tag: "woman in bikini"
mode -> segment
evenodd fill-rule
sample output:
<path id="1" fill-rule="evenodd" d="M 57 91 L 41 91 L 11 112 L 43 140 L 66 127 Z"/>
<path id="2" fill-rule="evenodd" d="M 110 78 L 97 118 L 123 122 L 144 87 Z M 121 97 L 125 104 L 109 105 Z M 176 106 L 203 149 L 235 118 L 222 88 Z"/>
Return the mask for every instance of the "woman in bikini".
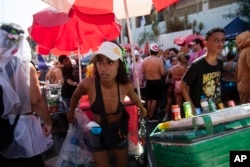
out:
<path id="1" fill-rule="evenodd" d="M 90 138 L 87 144 L 89 149 L 93 154 L 95 162 L 97 167 L 110 167 L 110 150 L 115 160 L 115 166 L 124 167 L 128 167 L 128 148 L 127 127 L 122 126 L 125 121 L 125 126 L 127 126 L 128 114 L 125 109 L 124 100 L 127 95 L 133 103 L 139 107 L 141 116 L 146 117 L 147 112 L 137 95 L 135 94 L 133 84 L 129 81 L 122 59 L 122 50 L 120 46 L 113 42 L 103 42 L 96 53 L 94 55 L 94 59 L 95 77 L 85 78 L 80 83 L 72 96 L 68 118 L 69 123 L 74 123 L 74 112 L 80 99 L 83 95 L 87 95 L 90 103 L 94 122 L 98 123 L 102 128 L 103 133 L 108 131 L 106 127 L 120 126 L 119 131 L 119 141 L 118 137 L 108 136 L 90 134 Z M 112 133 L 111 131 L 106 133 Z"/>

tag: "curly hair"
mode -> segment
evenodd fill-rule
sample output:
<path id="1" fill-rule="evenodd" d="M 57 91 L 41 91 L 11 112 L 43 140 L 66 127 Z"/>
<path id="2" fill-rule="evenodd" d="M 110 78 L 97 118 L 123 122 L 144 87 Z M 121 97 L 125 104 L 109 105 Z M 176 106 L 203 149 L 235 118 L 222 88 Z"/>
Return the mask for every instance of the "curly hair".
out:
<path id="1" fill-rule="evenodd" d="M 129 83 L 130 81 L 128 77 L 128 73 L 127 75 L 125 64 L 120 60 L 119 61 L 118 71 L 117 73 L 116 80 L 118 83 L 125 84 Z M 97 63 L 95 57 L 94 60 L 94 65 L 95 71 L 94 69 L 95 73 L 95 76 L 100 78 L 99 73 L 97 69 Z"/>

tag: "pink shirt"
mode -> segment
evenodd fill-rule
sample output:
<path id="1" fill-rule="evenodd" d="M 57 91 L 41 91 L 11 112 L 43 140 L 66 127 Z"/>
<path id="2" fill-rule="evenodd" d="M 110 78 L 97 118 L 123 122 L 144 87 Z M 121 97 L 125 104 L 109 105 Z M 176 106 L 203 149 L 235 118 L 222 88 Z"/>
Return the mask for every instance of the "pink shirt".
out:
<path id="1" fill-rule="evenodd" d="M 190 63 L 191 63 L 196 59 L 201 56 L 205 54 L 206 52 L 206 51 L 202 49 L 198 52 L 194 52 L 190 55 L 189 62 Z"/>

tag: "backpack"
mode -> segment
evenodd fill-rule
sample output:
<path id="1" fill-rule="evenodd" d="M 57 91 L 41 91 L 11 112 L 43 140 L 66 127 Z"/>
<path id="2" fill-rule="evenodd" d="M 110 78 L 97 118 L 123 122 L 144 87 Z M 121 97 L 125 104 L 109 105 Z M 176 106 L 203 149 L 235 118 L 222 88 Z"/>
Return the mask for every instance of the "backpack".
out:
<path id="1" fill-rule="evenodd" d="M 15 124 L 11 125 L 8 118 L 6 119 L 1 117 L 4 111 L 3 96 L 3 90 L 1 84 L 0 87 L 0 137 L 0 151 L 5 149 L 12 143 L 14 136 L 14 130 L 20 116 L 20 114 L 18 114 L 15 118 L 14 123 Z"/>

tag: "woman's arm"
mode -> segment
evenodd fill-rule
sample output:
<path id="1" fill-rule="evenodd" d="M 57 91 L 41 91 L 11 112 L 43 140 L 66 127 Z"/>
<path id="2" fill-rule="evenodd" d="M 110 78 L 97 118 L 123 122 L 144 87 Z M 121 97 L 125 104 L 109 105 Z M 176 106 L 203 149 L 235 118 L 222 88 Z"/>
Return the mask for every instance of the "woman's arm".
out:
<path id="1" fill-rule="evenodd" d="M 30 92 L 31 108 L 41 119 L 44 123 L 43 130 L 45 135 L 49 135 L 51 133 L 52 127 L 52 119 L 50 115 L 49 111 L 41 92 L 38 78 L 36 69 L 31 65 L 30 66 Z"/>
<path id="2" fill-rule="evenodd" d="M 67 114 L 68 121 L 69 123 L 73 123 L 75 119 L 74 118 L 74 113 L 77 106 L 81 97 L 87 92 L 85 88 L 86 88 L 89 79 L 86 78 L 82 80 L 78 85 L 78 86 L 75 90 L 71 98 L 70 104 L 70 108 L 68 113 Z"/>

